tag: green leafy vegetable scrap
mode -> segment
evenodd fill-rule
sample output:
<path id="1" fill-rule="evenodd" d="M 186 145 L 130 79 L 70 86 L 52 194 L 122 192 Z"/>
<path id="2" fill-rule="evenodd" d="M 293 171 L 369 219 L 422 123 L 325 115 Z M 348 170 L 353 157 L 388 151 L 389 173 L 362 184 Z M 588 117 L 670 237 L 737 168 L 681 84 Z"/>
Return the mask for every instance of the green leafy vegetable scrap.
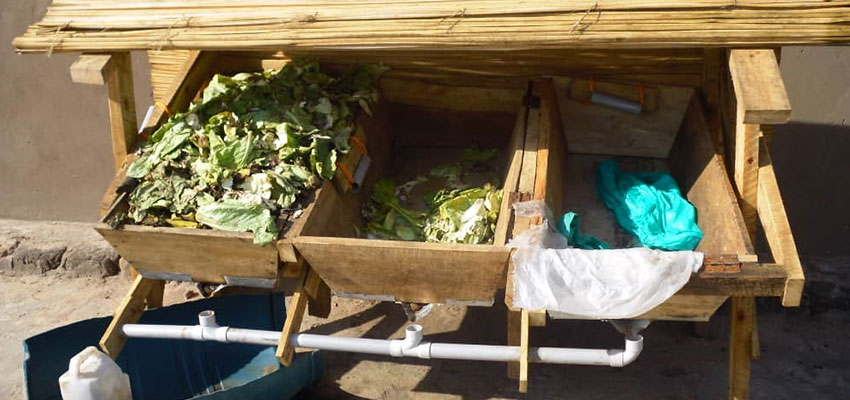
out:
<path id="1" fill-rule="evenodd" d="M 385 68 L 379 65 L 359 65 L 338 78 L 321 73 L 317 60 L 297 58 L 278 70 L 255 73 L 241 73 L 233 76 L 215 75 L 202 93 L 201 98 L 182 113 L 174 114 L 152 134 L 127 172 L 128 177 L 137 179 L 139 183 L 129 196 L 129 216 L 135 223 L 187 227 L 203 226 L 228 231 L 252 231 L 256 244 L 267 244 L 276 239 L 287 216 L 299 210 L 298 197 L 302 192 L 316 187 L 322 179 L 330 179 L 335 175 L 337 158 L 349 151 L 348 139 L 354 130 L 354 109 L 358 107 L 368 113 L 370 104 L 378 98 L 374 83 Z"/>

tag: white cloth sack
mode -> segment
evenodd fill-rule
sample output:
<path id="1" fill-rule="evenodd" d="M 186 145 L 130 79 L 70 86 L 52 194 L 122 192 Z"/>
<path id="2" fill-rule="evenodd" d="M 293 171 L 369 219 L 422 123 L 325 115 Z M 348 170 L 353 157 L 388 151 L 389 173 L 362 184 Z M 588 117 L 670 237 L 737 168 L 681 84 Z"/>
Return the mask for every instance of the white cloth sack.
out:
<path id="1" fill-rule="evenodd" d="M 583 318 L 600 319 L 622 319 L 633 318 L 651 310 L 668 299 L 687 283 L 691 275 L 699 270 L 703 261 L 703 254 L 691 251 L 661 251 L 644 248 L 601 250 L 588 250 L 568 248 L 567 239 L 548 227 L 548 223 L 545 218 L 543 224 L 531 228 L 511 241 L 507 246 L 518 249 L 513 253 L 513 306 L 526 309 L 544 309 Z M 517 216 L 542 216 L 548 214 L 539 202 L 528 202 L 516 204 Z"/>

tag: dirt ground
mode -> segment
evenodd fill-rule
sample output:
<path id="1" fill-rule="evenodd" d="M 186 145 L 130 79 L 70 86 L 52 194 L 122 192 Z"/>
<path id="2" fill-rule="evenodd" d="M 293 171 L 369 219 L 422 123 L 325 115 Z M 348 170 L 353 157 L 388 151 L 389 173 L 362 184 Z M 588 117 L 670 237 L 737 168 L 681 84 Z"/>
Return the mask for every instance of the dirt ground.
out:
<path id="1" fill-rule="evenodd" d="M 327 353 L 324 379 L 301 398 L 430 399 L 554 398 L 595 399 L 717 399 L 726 397 L 728 316 L 723 309 L 710 321 L 708 337 L 696 337 L 689 323 L 655 322 L 645 332 L 645 350 L 635 363 L 623 369 L 532 364 L 530 371 L 529 394 L 521 397 L 516 390 L 516 383 L 505 378 L 505 365 L 500 363 L 399 359 L 344 353 Z M 850 307 L 834 302 L 818 303 L 809 298 L 805 309 L 781 309 L 775 299 L 762 299 L 760 303 L 759 326 L 762 356 L 753 366 L 751 399 L 784 399 L 799 398 L 844 399 L 850 391 Z M 21 340 L 50 328 L 82 319 L 111 314 L 130 284 L 126 277 L 92 278 L 67 278 L 55 273 L 37 276 L 2 277 L 0 283 L 0 399 L 23 399 Z M 334 298 L 334 308 L 329 319 L 306 318 L 304 328 L 314 333 L 381 338 L 400 338 L 407 322 L 399 305 L 351 299 Z M 469 308 L 457 306 L 439 306 L 422 320 L 427 340 L 438 342 L 505 344 L 505 309 L 498 305 L 491 308 Z M 601 347 L 622 347 L 622 338 L 607 322 L 549 321 L 548 328 L 532 328 L 531 341 L 538 346 Z M 192 285 L 170 283 L 166 290 L 166 304 L 186 301 L 187 293 L 196 291 Z M 832 291 L 844 291 L 847 287 L 834 287 Z"/>

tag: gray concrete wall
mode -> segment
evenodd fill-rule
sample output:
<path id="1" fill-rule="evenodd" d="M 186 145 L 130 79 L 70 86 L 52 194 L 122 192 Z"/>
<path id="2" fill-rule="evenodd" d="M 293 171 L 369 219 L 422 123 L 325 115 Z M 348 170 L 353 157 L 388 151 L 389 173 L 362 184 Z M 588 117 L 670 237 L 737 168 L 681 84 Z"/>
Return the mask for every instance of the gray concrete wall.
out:
<path id="1" fill-rule="evenodd" d="M 49 0 L 5 0 L 0 6 L 0 218 L 82 221 L 95 221 L 100 197 L 113 175 L 105 87 L 72 84 L 67 70 L 77 55 L 56 54 L 49 58 L 42 55 L 16 55 L 9 44 L 13 37 L 23 32 L 28 23 L 40 19 Z M 773 149 L 776 172 L 784 195 L 789 216 L 801 253 L 816 255 L 850 255 L 850 209 L 847 205 L 850 185 L 850 47 L 788 47 L 782 52 L 782 71 L 793 109 L 792 122 L 775 130 Z M 140 117 L 151 101 L 148 66 L 143 54 L 139 53 L 133 59 L 138 113 Z"/>
<path id="2" fill-rule="evenodd" d="M 786 47 L 782 52 L 781 69 L 792 106 L 792 122 L 776 127 L 771 148 L 777 177 L 785 202 L 788 215 L 800 253 L 805 255 L 842 256 L 850 255 L 850 47 Z"/>
<path id="3" fill-rule="evenodd" d="M 10 44 L 14 37 L 24 32 L 28 24 L 42 17 L 50 0 L 4 0 L 0 5 L 0 218 L 82 221 L 96 221 L 99 199 L 114 174 L 105 87 L 71 83 L 68 68 L 76 58 L 76 54 L 32 55 L 16 55 Z M 149 72 L 145 55 L 141 52 L 133 58 L 137 106 L 140 116 L 151 102 Z"/>

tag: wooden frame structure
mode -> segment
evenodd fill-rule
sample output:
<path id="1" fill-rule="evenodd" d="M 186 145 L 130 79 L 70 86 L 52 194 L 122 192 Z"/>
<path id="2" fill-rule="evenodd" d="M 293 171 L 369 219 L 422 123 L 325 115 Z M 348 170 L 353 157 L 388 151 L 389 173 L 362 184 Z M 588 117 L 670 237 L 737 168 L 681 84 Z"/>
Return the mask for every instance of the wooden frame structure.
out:
<path id="1" fill-rule="evenodd" d="M 729 398 L 744 399 L 748 398 L 750 360 L 758 354 L 754 297 L 759 296 L 781 297 L 783 306 L 792 307 L 800 304 L 804 278 L 761 126 L 786 122 L 791 112 L 773 49 L 757 50 L 691 49 L 679 51 L 656 50 L 660 57 L 699 54 L 701 70 L 665 76 L 657 71 L 669 71 L 670 65 L 659 65 L 638 71 L 626 71 L 621 77 L 656 82 L 691 85 L 699 89 L 700 97 L 691 107 L 696 113 L 687 120 L 714 140 L 709 142 L 710 163 L 715 163 L 716 171 L 730 171 L 732 200 L 721 206 L 734 207 L 746 234 L 742 243 L 750 243 L 755 234 L 756 222 L 760 221 L 774 258 L 773 263 L 758 263 L 750 247 L 733 258 L 719 260 L 720 269 L 707 268 L 694 276 L 678 295 L 681 302 L 669 305 L 650 318 L 670 318 L 696 300 L 715 298 L 712 306 L 699 305 L 701 313 L 689 313 L 680 319 L 702 320 L 710 316 L 727 297 L 731 297 L 730 366 Z M 519 109 L 526 134 L 512 139 L 509 172 L 505 178 L 503 212 L 508 212 L 508 220 L 497 228 L 498 244 L 528 228 L 537 221 L 510 215 L 510 202 L 534 199 L 544 200 L 554 209 L 564 209 L 562 180 L 554 179 L 565 168 L 564 151 L 565 145 L 554 87 L 538 80 L 526 101 L 537 99 L 539 105 L 532 107 L 503 102 L 505 110 Z M 136 136 L 131 73 L 128 53 L 82 55 L 70 69 L 74 82 L 106 85 L 109 93 L 110 125 L 117 170 L 124 166 L 135 145 Z M 302 317 L 309 306 L 311 314 L 326 316 L 330 309 L 330 289 L 317 272 L 302 258 L 298 246 L 322 245 L 324 238 L 293 239 L 294 245 L 275 252 L 292 256 L 274 260 L 273 278 L 294 277 L 298 283 L 290 301 L 277 355 L 286 366 L 291 362 L 294 350 L 288 343 L 288 336 L 299 331 Z M 124 340 L 120 335 L 120 325 L 138 320 L 145 307 L 159 307 L 162 302 L 163 280 L 136 277 L 100 343 L 104 351 L 114 357 L 121 350 Z M 188 103 L 207 77 L 215 57 L 230 59 L 236 69 L 242 61 L 238 53 L 212 53 L 190 50 L 164 93 L 163 102 L 171 106 Z M 531 327 L 546 325 L 546 313 L 539 310 L 508 310 L 508 344 L 521 347 L 521 362 L 509 365 L 509 376 L 519 379 L 519 391 L 527 392 L 529 332 Z M 390 79 L 424 79 L 451 86 L 461 82 L 489 90 L 495 87 L 521 88 L 530 72 L 496 80 L 459 77 L 448 74 L 422 75 L 421 70 L 400 68 Z M 569 71 L 559 70 L 553 60 L 570 59 L 564 52 L 555 52 L 551 59 L 541 56 L 544 67 L 533 72 L 536 76 L 581 70 L 573 65 L 566 65 Z M 286 55 L 264 53 L 262 67 L 279 65 L 286 60 Z M 428 101 L 410 93 L 428 93 L 429 86 L 422 86 L 418 90 L 406 92 L 404 101 L 410 103 Z M 160 106 L 146 128 L 157 126 L 164 119 L 164 111 Z M 115 196 L 108 193 L 100 207 L 104 214 L 115 202 Z M 495 90 L 488 101 L 498 101 L 500 91 Z M 474 101 L 467 98 L 467 105 L 475 109 Z M 722 174 L 707 179 L 728 179 Z M 604 61 L 595 60 L 597 66 L 605 66 Z M 512 286 L 509 279 L 506 283 L 509 294 Z"/>

